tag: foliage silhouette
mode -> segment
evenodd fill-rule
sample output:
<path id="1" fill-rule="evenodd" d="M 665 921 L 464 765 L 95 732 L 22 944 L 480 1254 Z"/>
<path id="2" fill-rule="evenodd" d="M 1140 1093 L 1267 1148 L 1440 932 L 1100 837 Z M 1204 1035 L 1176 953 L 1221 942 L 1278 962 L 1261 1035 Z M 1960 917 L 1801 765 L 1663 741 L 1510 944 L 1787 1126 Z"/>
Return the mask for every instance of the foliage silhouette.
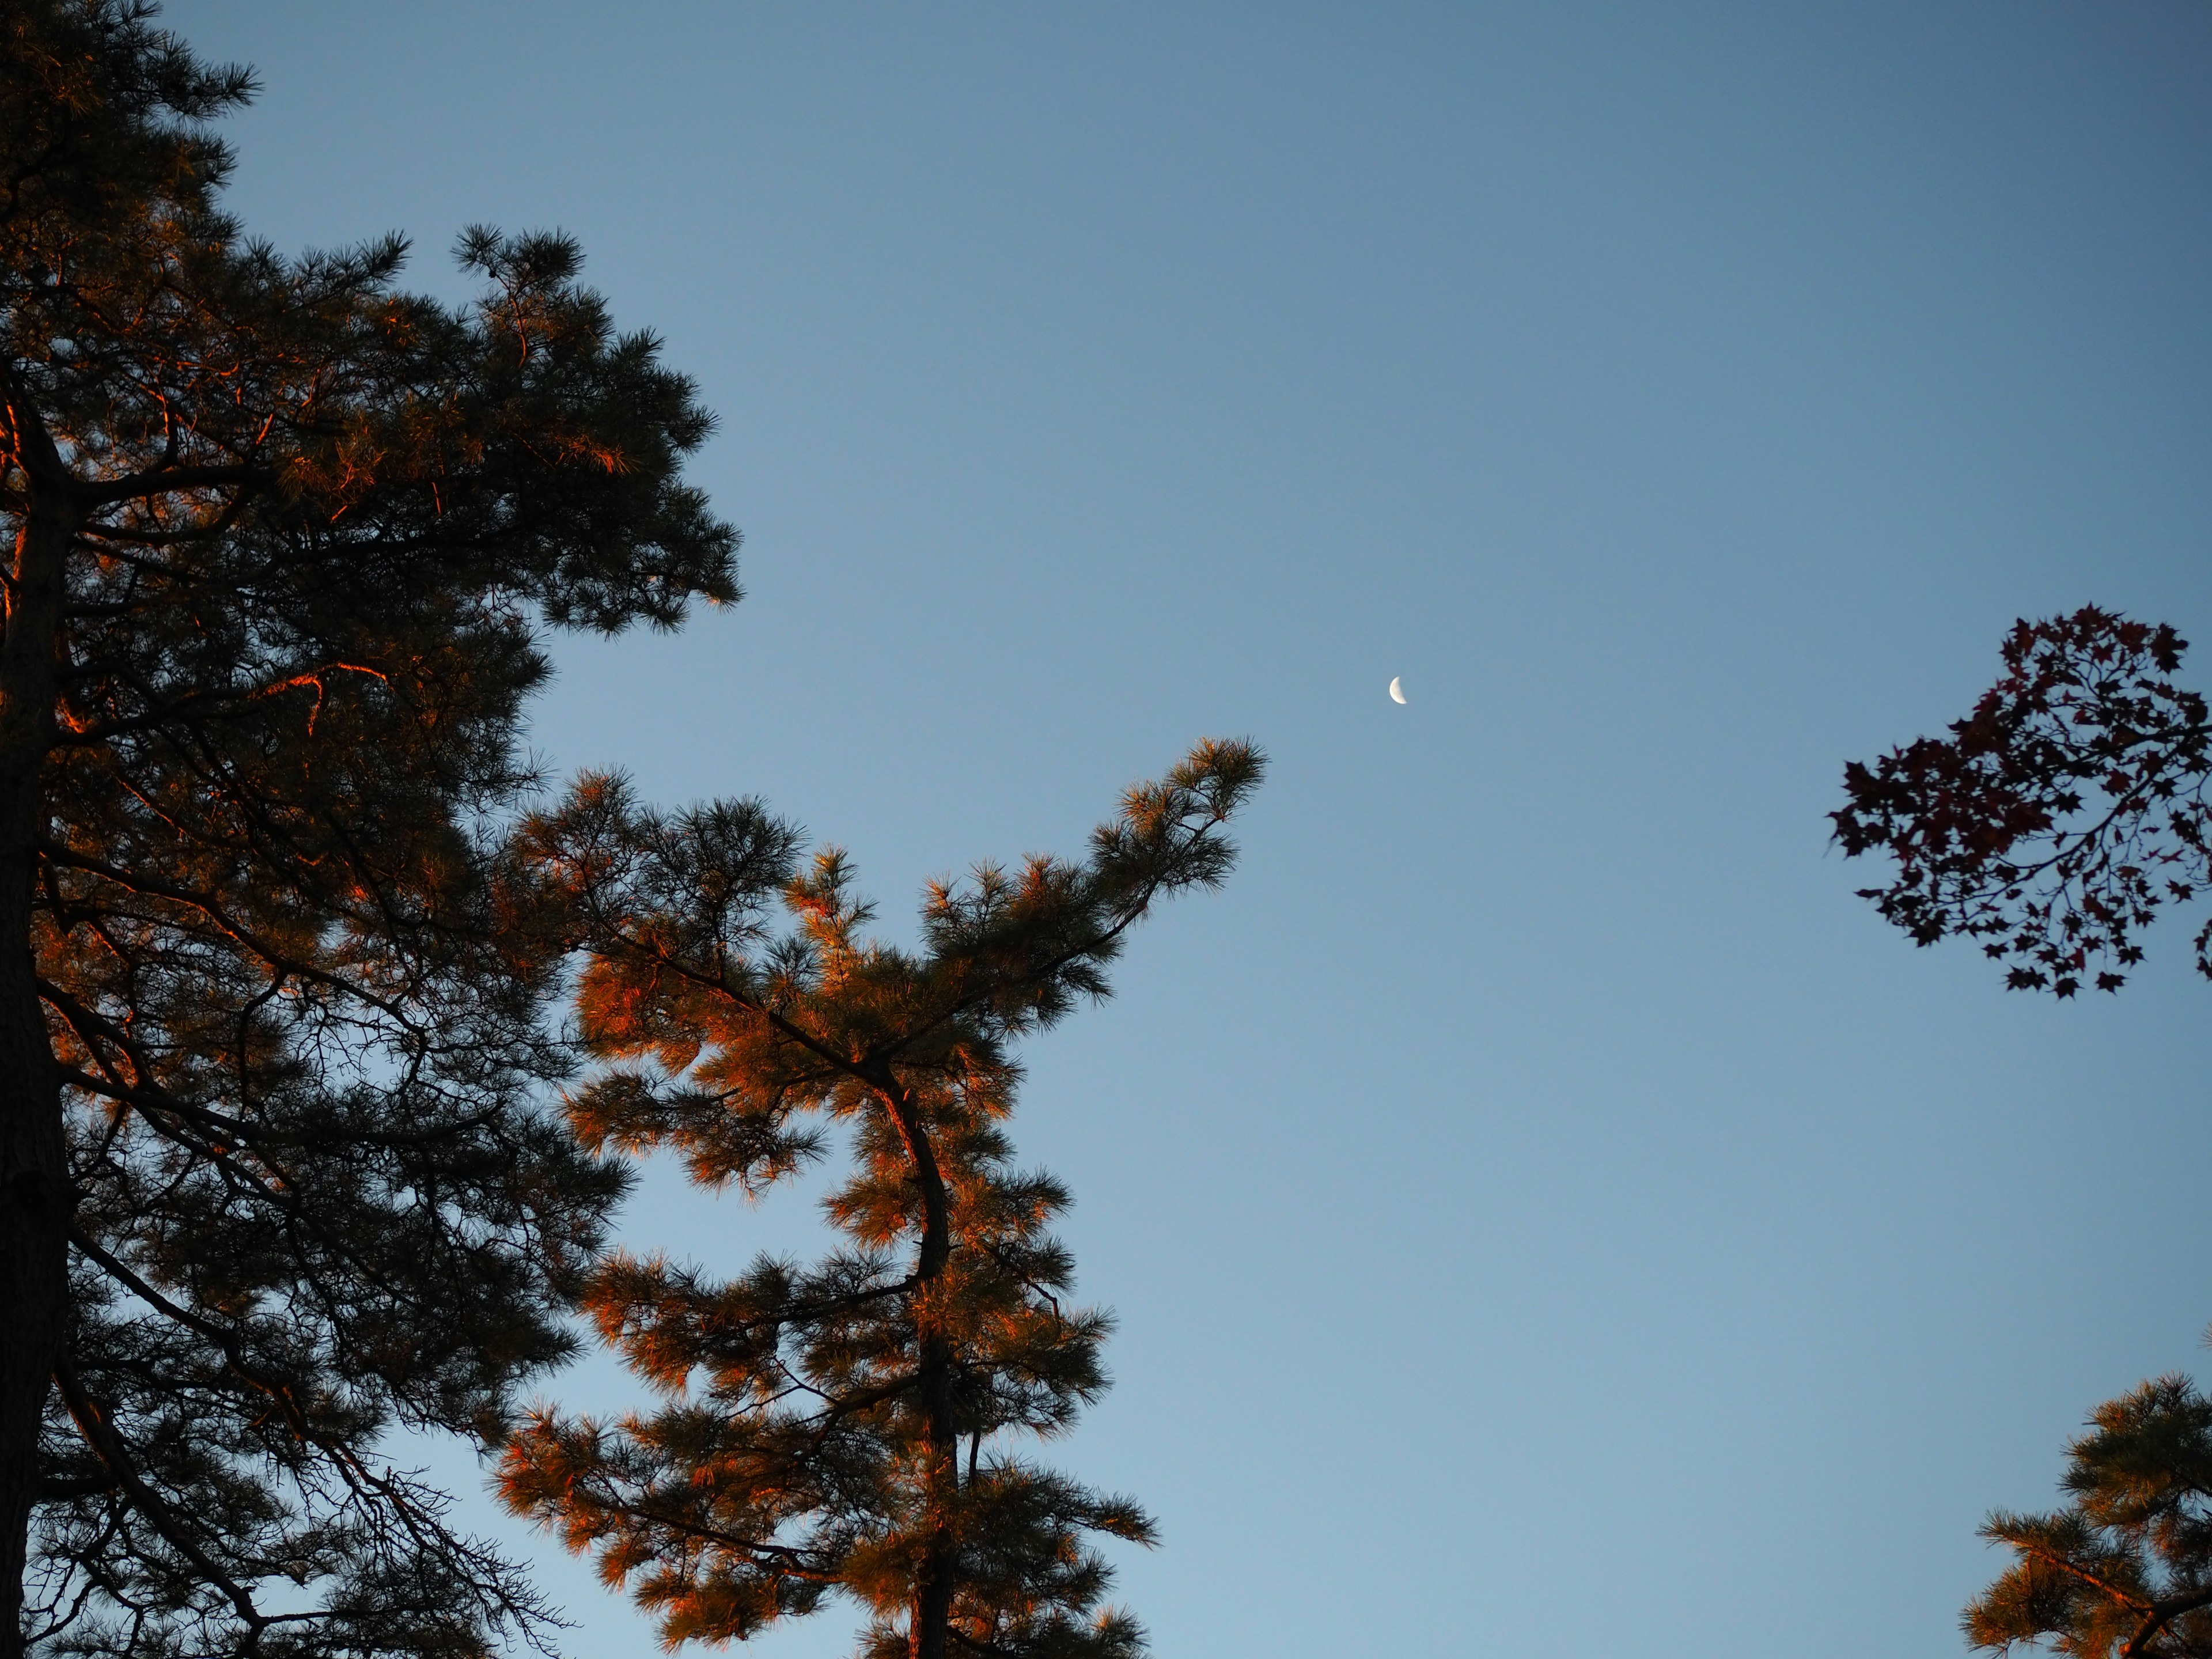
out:
<path id="1" fill-rule="evenodd" d="M 2187 901 L 2212 883 L 2212 732 L 2204 697 L 2172 680 L 2187 646 L 2170 626 L 2144 624 L 2091 606 L 2068 617 L 2016 625 L 2003 646 L 2004 675 L 1945 738 L 1922 738 L 1868 765 L 1846 768 L 1847 805 L 1832 815 L 1837 841 L 1850 857 L 1883 848 L 1899 861 L 1891 884 L 1860 892 L 1923 946 L 1953 934 L 1981 939 L 1987 955 L 2008 965 L 2007 985 L 2072 996 L 2086 983 L 2116 991 L 2143 954 L 2135 938 L 2166 903 Z M 2212 923 L 2196 937 L 2198 968 L 2212 977 Z"/>
<path id="2" fill-rule="evenodd" d="M 1105 1385 L 1097 1352 L 1109 1320 L 1068 1300 L 1073 1263 L 1048 1227 L 1068 1197 L 1052 1176 L 1017 1170 L 1004 1129 L 1018 1077 L 1010 1045 L 1107 991 L 1105 969 L 1157 899 L 1224 879 L 1234 855 L 1222 827 L 1261 777 L 1262 758 L 1248 744 L 1207 743 L 1158 782 L 1133 788 L 1081 863 L 1034 858 L 1017 874 L 991 866 L 929 892 L 917 952 L 870 941 L 845 856 L 833 849 L 798 868 L 799 834 L 750 801 L 721 802 L 669 817 L 640 808 L 618 779 L 592 778 L 529 832 L 531 854 L 564 909 L 583 921 L 583 1035 L 614 1066 L 573 1097 L 572 1120 L 599 1149 L 676 1148 L 700 1182 L 766 1193 L 824 1152 L 823 1119 L 848 1126 L 854 1156 L 847 1178 L 823 1203 L 845 1244 L 811 1266 L 764 1257 L 727 1282 L 662 1260 L 614 1256 L 595 1273 L 587 1302 L 605 1335 L 667 1403 L 612 1423 L 543 1414 L 508 1442 L 501 1478 L 510 1505 L 549 1524 L 655 1613 L 665 1644 L 743 1638 L 842 1593 L 872 1614 L 858 1651 L 870 1659 L 973 1653 L 1051 1659 L 1123 1659 L 1143 1651 L 1141 1630 L 1103 1601 L 1110 1574 L 1085 1534 L 1149 1541 L 1151 1524 L 1129 1499 L 1103 1496 L 1020 1458 L 1020 1437 L 1059 1434 Z"/>
<path id="3" fill-rule="evenodd" d="M 564 239 L 469 232 L 459 250 L 483 297 L 457 310 L 398 291 L 399 240 L 289 260 L 246 238 L 216 204 L 231 157 L 204 125 L 249 96 L 245 71 L 203 65 L 136 0 L 16 0 L 0 13 L 0 503 L 9 532 L 0 657 L 0 1653 L 462 1655 L 540 1626 L 544 1613 L 507 1563 L 448 1528 L 441 1496 L 375 1460 L 377 1436 L 394 1422 L 499 1435 L 520 1383 L 569 1351 L 561 1317 L 623 1182 L 535 1105 L 567 1063 L 542 1018 L 561 988 L 556 939 L 538 935 L 501 839 L 535 782 L 515 745 L 523 699 L 543 678 L 542 628 L 675 624 L 695 598 L 732 600 L 735 538 L 678 474 L 710 422 L 647 336 L 616 334 Z"/>

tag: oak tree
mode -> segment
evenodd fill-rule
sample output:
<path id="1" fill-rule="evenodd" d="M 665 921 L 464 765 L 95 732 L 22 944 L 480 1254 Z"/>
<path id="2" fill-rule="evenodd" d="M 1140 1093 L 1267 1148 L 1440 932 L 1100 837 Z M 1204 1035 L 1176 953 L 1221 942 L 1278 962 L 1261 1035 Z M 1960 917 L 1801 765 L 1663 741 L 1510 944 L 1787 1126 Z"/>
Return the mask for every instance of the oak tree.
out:
<path id="1" fill-rule="evenodd" d="M 1023 1438 L 1062 1432 L 1105 1385 L 1098 1352 L 1109 1321 L 1071 1297 L 1072 1261 L 1049 1228 L 1068 1198 L 1058 1180 L 1017 1168 L 1005 1128 L 1019 1075 L 1012 1045 L 1107 989 L 1106 972 L 1131 927 L 1162 897 L 1221 881 L 1233 857 L 1222 827 L 1260 778 L 1262 759 L 1248 744 L 1206 743 L 1158 782 L 1133 787 L 1081 861 L 1034 857 L 1017 872 L 990 866 L 929 891 L 915 950 L 872 939 L 847 859 L 833 848 L 800 866 L 799 833 L 752 801 L 720 802 L 670 816 L 642 808 L 619 779 L 596 777 L 527 832 L 531 858 L 580 929 L 582 1035 L 611 1065 L 572 1098 L 574 1126 L 597 1149 L 679 1151 L 696 1181 L 763 1194 L 826 1153 L 825 1125 L 846 1127 L 851 1160 L 823 1207 L 843 1243 L 816 1262 L 763 1256 L 731 1278 L 657 1257 L 612 1256 L 592 1277 L 586 1304 L 604 1334 L 665 1402 L 612 1421 L 542 1413 L 507 1443 L 501 1477 L 510 1505 L 549 1524 L 655 1613 L 665 1644 L 742 1638 L 842 1595 L 870 1615 L 857 1651 L 869 1659 L 972 1654 L 1037 1659 L 1125 1659 L 1143 1650 L 1137 1624 L 1103 1601 L 1110 1575 L 1088 1534 L 1151 1539 L 1142 1511 L 1026 1460 Z"/>
<path id="2" fill-rule="evenodd" d="M 1944 738 L 1925 738 L 1845 774 L 1847 805 L 1832 815 L 1837 841 L 1849 857 L 1882 850 L 1898 861 L 1890 884 L 1860 892 L 1923 946 L 1954 934 L 1979 940 L 1988 956 L 2008 965 L 2007 984 L 2071 996 L 2086 984 L 2116 991 L 2143 953 L 2136 938 L 2166 904 L 2188 901 L 2212 884 L 2212 728 L 2204 696 L 2174 680 L 2187 644 L 2174 631 L 2089 606 L 2067 617 L 2017 623 L 2002 647 L 2003 675 Z M 2212 923 L 2196 938 L 2198 969 L 2212 977 Z"/>
<path id="3" fill-rule="evenodd" d="M 616 332 L 564 240 L 471 232 L 460 249 L 483 296 L 458 308 L 402 292 L 398 239 L 290 259 L 246 237 L 217 204 L 231 156 L 206 125 L 250 94 L 248 74 L 199 62 L 137 0 L 9 0 L 0 18 L 0 1654 L 468 1654 L 542 1612 L 507 1563 L 451 1528 L 440 1495 L 379 1461 L 377 1440 L 395 1424 L 498 1435 L 521 1382 L 565 1355 L 564 1310 L 623 1179 L 582 1153 L 538 1104 L 567 1063 L 544 1018 L 562 982 L 502 845 L 535 780 L 516 743 L 524 699 L 544 677 L 544 629 L 675 624 L 694 598 L 732 600 L 735 538 L 678 474 L 710 423 L 649 336 Z"/>

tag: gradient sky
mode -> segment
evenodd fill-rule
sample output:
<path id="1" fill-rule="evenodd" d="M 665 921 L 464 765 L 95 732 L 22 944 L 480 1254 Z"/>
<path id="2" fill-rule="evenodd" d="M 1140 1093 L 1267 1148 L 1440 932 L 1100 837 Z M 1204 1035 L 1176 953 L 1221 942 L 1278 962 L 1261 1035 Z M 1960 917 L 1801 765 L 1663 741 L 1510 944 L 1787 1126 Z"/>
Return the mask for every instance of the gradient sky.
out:
<path id="1" fill-rule="evenodd" d="M 853 853 L 896 933 L 927 875 L 1033 849 L 1073 850 L 1121 789 L 1206 733 L 1253 735 L 1274 757 L 1231 887 L 1167 910 L 1133 944 L 1114 1000 L 1035 1042 L 1017 1145 L 1068 1180 L 1083 1293 L 1119 1309 L 1115 1391 L 1052 1456 L 1153 1508 L 1164 1547 L 1119 1552 L 1123 1595 L 1170 1656 L 1954 1655 L 1959 1606 L 2002 1565 L 1974 1534 L 1985 1510 L 2050 1504 L 2065 1440 L 2093 1405 L 2164 1369 L 2212 1366 L 2205 986 L 2176 917 L 2125 994 L 2069 1006 L 2009 994 L 1969 946 L 1916 951 L 1850 893 L 1880 876 L 1827 848 L 1842 767 L 1965 713 L 2010 621 L 2095 601 L 2212 636 L 2212 11 L 2170 0 L 1727 5 L 320 4 L 177 0 L 167 15 L 206 52 L 259 66 L 233 205 L 284 248 L 408 232 L 418 285 L 461 294 L 445 251 L 466 222 L 572 231 L 623 325 L 657 330 L 723 422 L 694 472 L 745 533 L 746 602 L 672 636 L 566 641 L 533 738 L 556 767 L 624 765 L 659 799 L 756 792 Z M 627 1222 L 632 1241 L 731 1265 L 808 1238 L 806 1200 L 711 1201 L 656 1171 Z M 534 1556 L 592 1656 L 650 1653 L 647 1629 L 575 1562 L 470 1501 Z M 854 1620 L 840 1608 L 750 1647 L 775 1659 L 841 1654 Z M 550 1395 L 604 1405 L 635 1394 L 604 1360 L 556 1379 Z"/>

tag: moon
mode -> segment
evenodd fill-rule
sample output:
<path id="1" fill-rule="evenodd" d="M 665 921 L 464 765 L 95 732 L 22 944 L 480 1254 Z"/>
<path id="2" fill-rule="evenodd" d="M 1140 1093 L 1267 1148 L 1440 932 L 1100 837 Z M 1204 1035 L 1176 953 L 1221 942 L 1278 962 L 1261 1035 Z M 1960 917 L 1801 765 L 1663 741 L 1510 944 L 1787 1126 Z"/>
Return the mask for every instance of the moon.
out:
<path id="1" fill-rule="evenodd" d="M 1389 695 L 1395 702 L 1402 705 L 1407 704 L 1407 700 L 1401 687 L 1400 678 L 1395 676 L 1389 685 Z"/>

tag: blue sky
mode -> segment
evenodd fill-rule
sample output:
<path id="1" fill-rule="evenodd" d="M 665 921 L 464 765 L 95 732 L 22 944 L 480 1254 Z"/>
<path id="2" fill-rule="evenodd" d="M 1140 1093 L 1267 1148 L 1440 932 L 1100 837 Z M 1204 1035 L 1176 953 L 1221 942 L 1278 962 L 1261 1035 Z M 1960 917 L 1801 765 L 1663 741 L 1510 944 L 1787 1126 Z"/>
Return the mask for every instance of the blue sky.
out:
<path id="1" fill-rule="evenodd" d="M 532 735 L 557 767 L 625 765 L 656 799 L 757 793 L 853 853 L 896 932 L 926 876 L 1033 849 L 1073 849 L 1123 787 L 1206 733 L 1255 736 L 1275 758 L 1230 888 L 1164 912 L 1132 948 L 1115 1000 L 1036 1042 L 1017 1144 L 1068 1181 L 1083 1291 L 1120 1311 L 1115 1390 L 1054 1456 L 1154 1510 L 1164 1547 L 1121 1555 L 1123 1594 L 1166 1656 L 1954 1654 L 1958 1607 L 2001 1564 L 1974 1536 L 1985 1510 L 2045 1504 L 2081 1415 L 2148 1373 L 2199 1365 L 2212 1300 L 2205 1013 L 2178 918 L 2124 995 L 2065 1006 L 2008 994 L 1969 948 L 1915 951 L 1850 893 L 1878 877 L 1826 848 L 1842 768 L 1964 713 L 2012 619 L 2098 602 L 2211 635 L 2212 14 L 2186 4 L 1367 5 L 281 4 L 184 0 L 167 15 L 205 52 L 259 66 L 233 206 L 288 248 L 407 231 L 420 285 L 460 293 L 443 251 L 470 221 L 574 232 L 623 324 L 655 329 L 722 420 L 695 475 L 745 532 L 746 602 L 675 635 L 567 641 Z M 731 1264 L 807 1238 L 806 1204 L 708 1200 L 656 1171 L 627 1224 L 634 1242 Z M 547 1541 L 520 1534 L 592 1655 L 651 1652 L 647 1628 Z M 839 1610 L 751 1645 L 777 1659 L 843 1652 L 853 1621 Z M 631 1392 L 602 1361 L 548 1391 L 600 1405 Z"/>

